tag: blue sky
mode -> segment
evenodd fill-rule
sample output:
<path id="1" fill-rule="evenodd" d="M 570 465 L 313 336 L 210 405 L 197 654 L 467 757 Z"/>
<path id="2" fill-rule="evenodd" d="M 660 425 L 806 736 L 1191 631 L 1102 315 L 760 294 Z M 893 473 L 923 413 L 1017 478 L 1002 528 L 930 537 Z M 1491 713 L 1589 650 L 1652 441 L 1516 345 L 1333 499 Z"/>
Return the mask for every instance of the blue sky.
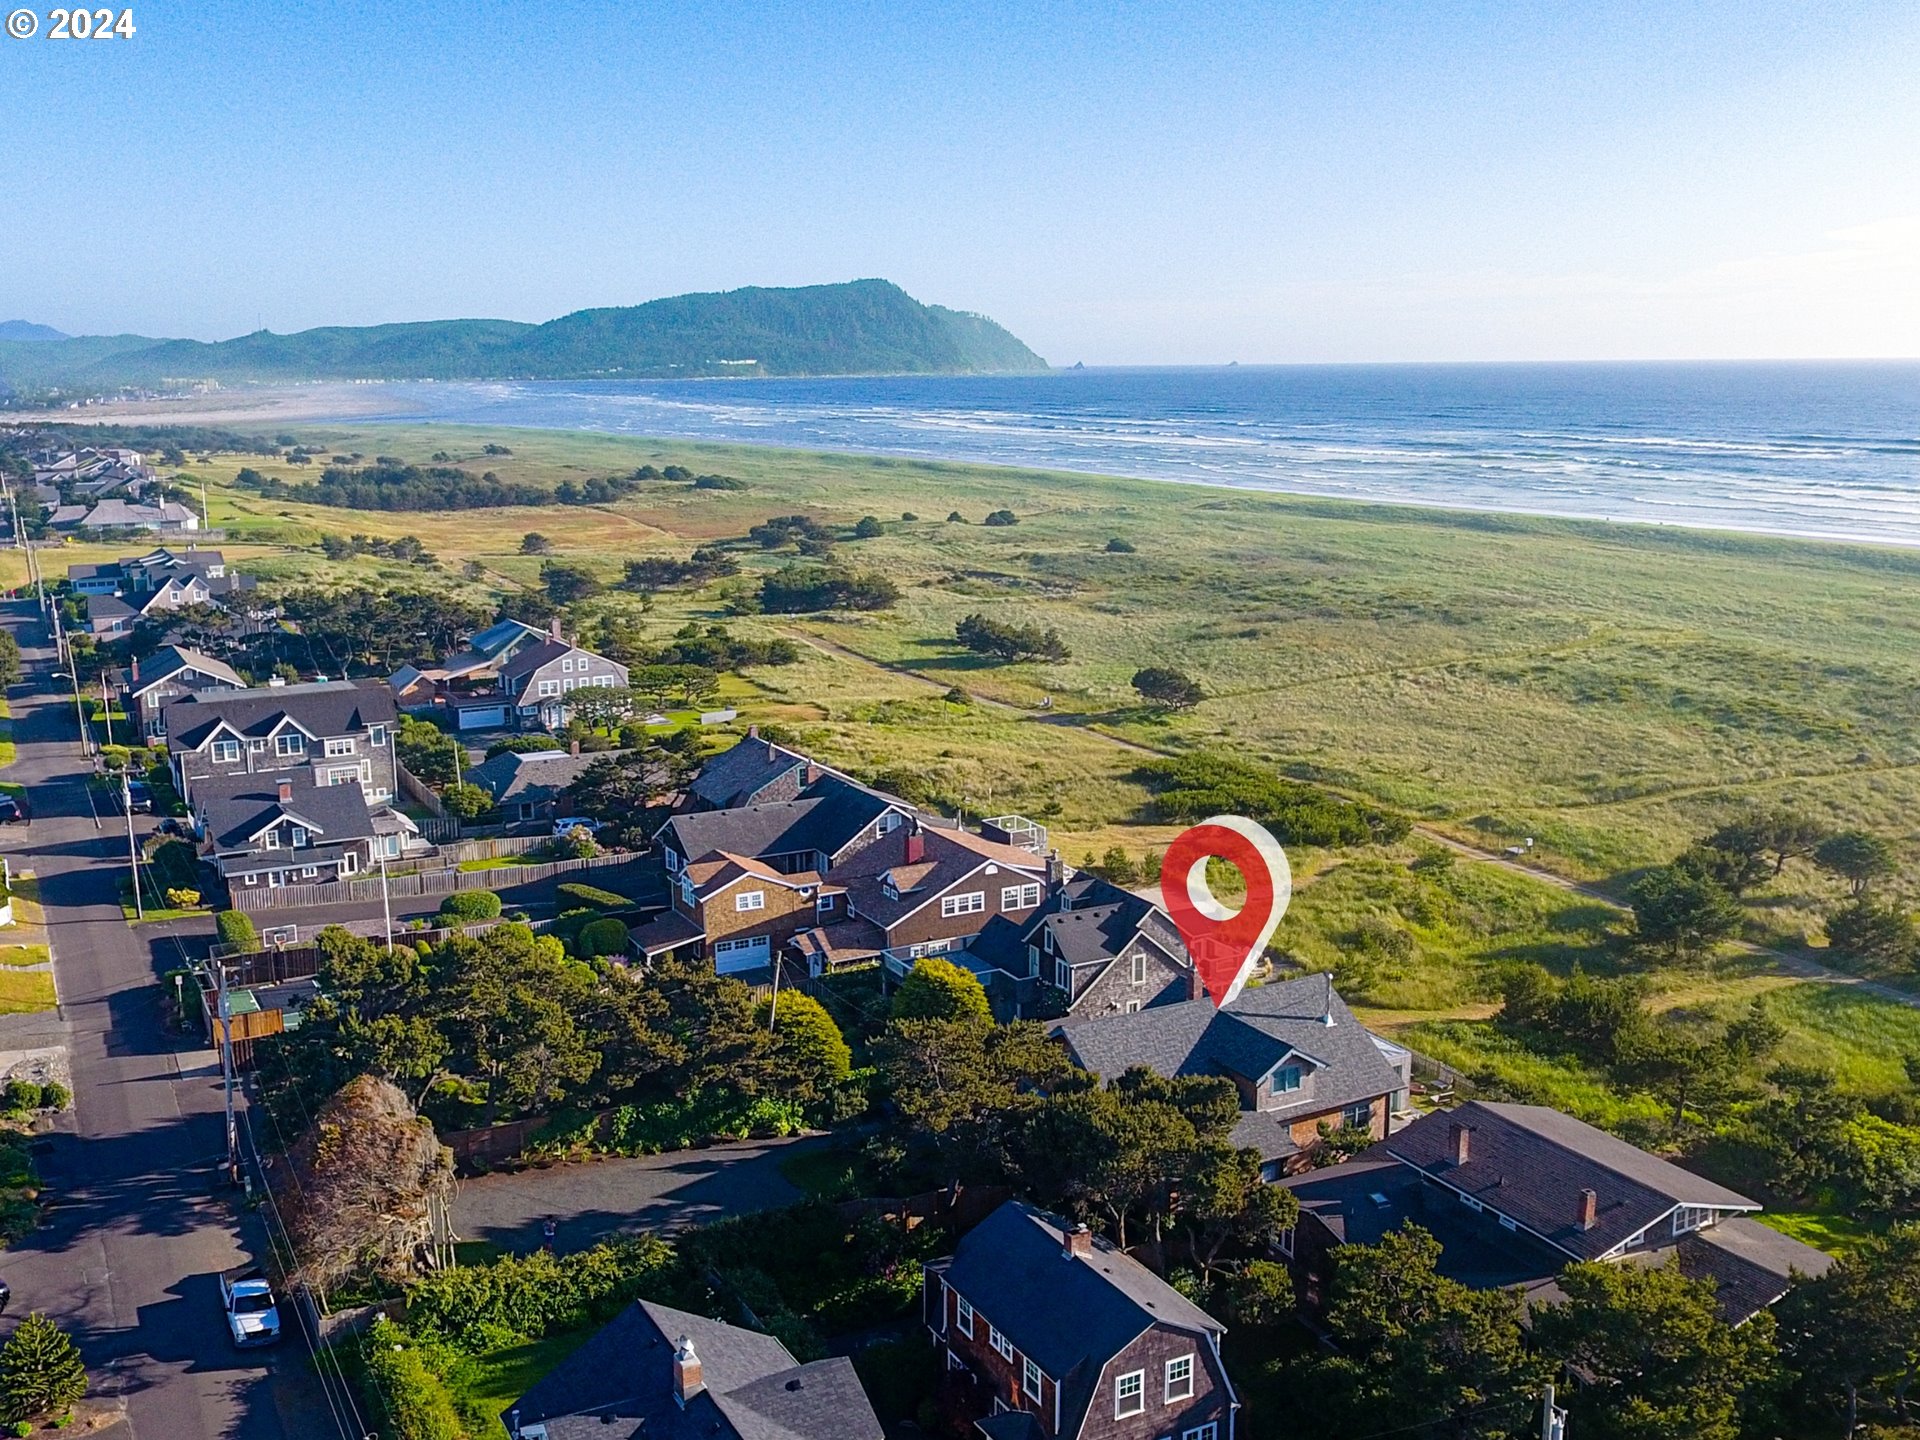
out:
<path id="1" fill-rule="evenodd" d="M 1205 5 L 661 4 L 148 3 L 127 42 L 0 41 L 0 319 L 22 316 L 66 329 L 221 337 L 254 329 L 476 315 L 530 319 L 692 290 L 886 276 L 923 299 L 990 313 L 1058 364 L 1920 354 L 1920 5 L 1904 3 L 1480 4 Z"/>

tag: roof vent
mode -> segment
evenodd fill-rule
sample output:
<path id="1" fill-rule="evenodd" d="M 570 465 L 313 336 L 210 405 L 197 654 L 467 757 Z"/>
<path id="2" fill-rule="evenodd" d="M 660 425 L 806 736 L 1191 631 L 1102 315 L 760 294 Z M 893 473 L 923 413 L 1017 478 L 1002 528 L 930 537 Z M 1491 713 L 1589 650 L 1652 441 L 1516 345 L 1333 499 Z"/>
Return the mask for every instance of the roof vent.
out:
<path id="1" fill-rule="evenodd" d="M 803 1388 L 803 1383 L 798 1377 L 785 1382 L 784 1388 L 788 1393 L 800 1392 Z"/>

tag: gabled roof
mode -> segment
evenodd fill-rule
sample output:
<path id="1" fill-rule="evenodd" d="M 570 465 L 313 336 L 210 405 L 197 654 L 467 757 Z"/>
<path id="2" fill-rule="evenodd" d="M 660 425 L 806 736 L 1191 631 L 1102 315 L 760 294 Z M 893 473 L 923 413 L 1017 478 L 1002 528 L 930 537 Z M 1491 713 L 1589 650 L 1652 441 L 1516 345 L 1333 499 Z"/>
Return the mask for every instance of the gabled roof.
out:
<path id="1" fill-rule="evenodd" d="M 1737 1210 L 1759 1210 L 1759 1203 L 1549 1107 L 1473 1101 L 1451 1111 L 1430 1113 L 1382 1143 L 1387 1153 L 1521 1225 L 1579 1259 L 1597 1259 L 1682 1204 Z M 1596 1224 L 1589 1230 L 1578 1224 L 1581 1191 L 1589 1189 L 1597 1196 Z M 1466 1164 L 1453 1164 L 1452 1130 L 1457 1125 L 1469 1130 Z"/>
<path id="2" fill-rule="evenodd" d="M 586 752 L 577 755 L 561 750 L 504 753 L 494 756 L 466 772 L 466 780 L 487 790 L 496 803 L 533 803 L 556 799 L 567 791 L 587 768 L 599 760 L 618 757 L 629 752 L 617 750 Z"/>
<path id="3" fill-rule="evenodd" d="M 732 808 L 752 804 L 759 793 L 787 773 L 811 764 L 807 757 L 749 734 L 727 750 L 707 759 L 689 789 L 689 794 L 702 803 L 717 809 Z"/>
<path id="4" fill-rule="evenodd" d="M 548 633 L 539 628 L 514 619 L 503 619 L 470 637 L 470 650 L 490 660 L 497 658 L 517 641 L 539 640 Z"/>
<path id="5" fill-rule="evenodd" d="M 916 829 L 910 825 L 900 827 L 863 849 L 833 872 L 836 882 L 846 886 L 850 900 L 862 916 L 888 928 L 922 908 L 961 881 L 978 875 L 983 889 L 993 884 L 1030 883 L 1043 879 L 1045 860 L 1028 850 L 990 840 L 966 830 L 921 824 L 916 831 L 923 843 L 923 858 L 910 862 L 905 858 Z M 999 869 L 1000 878 L 983 874 L 988 865 Z M 888 878 L 893 880 L 896 894 L 888 895 Z"/>
<path id="6" fill-rule="evenodd" d="M 855 784 L 836 780 L 804 799 L 676 815 L 663 829 L 664 838 L 688 859 L 716 850 L 758 857 L 814 851 L 833 857 L 889 809 L 900 808 L 900 802 Z"/>
<path id="7" fill-rule="evenodd" d="M 973 1306 L 980 1320 L 990 1323 L 1061 1386 L 1063 1435 L 1077 1434 L 1101 1366 L 1158 1322 L 1202 1334 L 1220 1334 L 1225 1327 L 1160 1278 L 1099 1236 L 1093 1237 L 1088 1256 L 1066 1254 L 1062 1220 L 1022 1202 L 1009 1200 L 965 1236 L 942 1272 L 945 1281 Z"/>
<path id="8" fill-rule="evenodd" d="M 91 595 L 86 598 L 89 624 L 105 620 L 124 620 L 139 615 L 139 611 L 116 596 L 106 595 Z"/>
<path id="9" fill-rule="evenodd" d="M 796 890 L 817 888 L 821 882 L 819 875 L 812 871 L 784 873 L 754 858 L 715 851 L 689 863 L 683 873 L 692 883 L 697 897 L 703 900 L 743 879 L 755 878 Z"/>
<path id="10" fill-rule="evenodd" d="M 234 692 L 201 692 L 174 702 L 165 709 L 164 725 L 175 749 L 198 750 L 224 722 L 239 735 L 267 737 L 289 719 L 313 736 L 336 736 L 354 733 L 376 723 L 393 724 L 398 716 L 391 691 L 382 681 L 339 681 L 260 687 Z"/>
<path id="11" fill-rule="evenodd" d="M 197 782 L 193 789 L 194 807 L 205 820 L 206 833 L 217 852 L 252 848 L 254 838 L 270 825 L 284 819 L 309 828 L 331 845 L 370 837 L 376 832 L 373 818 L 359 784 L 320 786 L 313 784 L 309 767 L 297 767 L 282 774 L 262 773 L 244 776 L 217 777 Z M 292 795 L 287 801 L 280 801 L 277 788 L 282 777 L 293 782 Z"/>
<path id="12" fill-rule="evenodd" d="M 545 1424 L 550 1440 L 881 1440 L 882 1431 L 849 1361 L 842 1356 L 801 1366 L 776 1338 L 645 1300 L 629 1306 L 552 1370 L 502 1415 L 518 1411 L 520 1425 Z M 674 1396 L 673 1359 L 679 1339 L 689 1340 L 700 1363 L 704 1388 L 682 1407 Z"/>
<path id="13" fill-rule="evenodd" d="M 227 684 L 237 690 L 246 688 L 245 682 L 235 670 L 225 662 L 188 648 L 177 646 L 165 646 L 139 665 L 139 678 L 129 684 L 130 693 L 136 696 L 142 695 L 184 670 L 190 669 L 207 678 Z"/>
<path id="14" fill-rule="evenodd" d="M 1233 1074 L 1257 1081 L 1292 1056 L 1312 1071 L 1313 1082 L 1298 1101 L 1245 1117 L 1285 1120 L 1294 1112 L 1317 1113 L 1391 1093 L 1400 1086 L 1397 1074 L 1323 974 L 1245 988 L 1228 1008 L 1204 998 L 1146 1008 L 1134 1013 L 1060 1022 L 1053 1030 L 1079 1064 L 1108 1081 L 1139 1065 L 1168 1076 Z M 1242 1142 L 1267 1153 L 1274 1138 L 1250 1132 Z M 1329 1012 L 1335 1023 L 1322 1023 Z"/>

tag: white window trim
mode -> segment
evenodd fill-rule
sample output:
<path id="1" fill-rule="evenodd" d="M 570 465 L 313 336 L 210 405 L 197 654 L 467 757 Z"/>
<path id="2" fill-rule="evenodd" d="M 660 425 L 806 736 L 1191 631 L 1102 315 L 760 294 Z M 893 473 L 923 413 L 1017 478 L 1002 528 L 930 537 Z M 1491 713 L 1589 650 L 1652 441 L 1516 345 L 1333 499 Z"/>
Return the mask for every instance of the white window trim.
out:
<path id="1" fill-rule="evenodd" d="M 324 743 L 324 757 L 329 758 L 356 754 L 357 749 L 355 740 L 351 737 L 327 738 Z"/>
<path id="2" fill-rule="evenodd" d="M 383 723 L 377 723 L 370 726 L 369 735 L 369 742 L 372 747 L 377 748 L 384 747 L 387 742 L 387 726 Z"/>
<path id="3" fill-rule="evenodd" d="M 1004 1359 L 1010 1362 L 1013 1360 L 1015 1352 L 1013 1345 L 997 1328 L 989 1324 L 988 1342 L 990 1347 Z"/>
<path id="4" fill-rule="evenodd" d="M 1037 1401 L 1041 1400 L 1044 1381 L 1044 1374 L 1031 1358 L 1023 1358 L 1022 1380 L 1021 1385 L 1022 1392 Z"/>
<path id="5" fill-rule="evenodd" d="M 757 911 L 765 909 L 765 892 L 760 890 L 736 893 L 735 906 L 737 912 Z"/>
<path id="6" fill-rule="evenodd" d="M 1176 1401 L 1191 1399 L 1195 1392 L 1195 1357 L 1193 1353 L 1167 1360 L 1164 1369 L 1164 1403 L 1170 1404 Z M 1184 1366 L 1184 1374 L 1176 1380 L 1176 1371 Z"/>
<path id="7" fill-rule="evenodd" d="M 972 1305 L 963 1297 L 956 1294 L 956 1304 L 955 1325 L 962 1335 L 968 1338 L 974 1338 L 974 1311 Z"/>
<path id="8" fill-rule="evenodd" d="M 242 747 L 238 740 L 219 740 L 212 743 L 210 750 L 210 757 L 213 763 L 220 764 L 238 763 L 242 756 Z"/>
<path id="9" fill-rule="evenodd" d="M 538 681 L 538 697 L 545 698 L 562 694 L 559 680 L 544 680 Z"/>
<path id="10" fill-rule="evenodd" d="M 1295 1227 L 1288 1227 L 1277 1234 L 1277 1246 L 1282 1256 L 1289 1259 L 1293 1258 L 1295 1251 L 1295 1239 L 1296 1231 Z"/>
<path id="11" fill-rule="evenodd" d="M 1148 959 L 1144 952 L 1137 951 L 1130 957 L 1130 982 L 1134 984 L 1145 984 L 1148 977 Z"/>
<path id="12" fill-rule="evenodd" d="M 305 735 L 298 731 L 290 731 L 274 736 L 274 753 L 278 758 L 292 758 L 305 755 L 307 751 Z"/>
<path id="13" fill-rule="evenodd" d="M 973 891 L 954 895 L 943 896 L 941 902 L 941 913 L 943 918 L 953 918 L 975 914 L 984 913 L 986 906 L 985 891 Z"/>
<path id="14" fill-rule="evenodd" d="M 1182 1432 L 1182 1440 L 1218 1440 L 1218 1423 L 1210 1421 L 1199 1426 L 1186 1429 Z"/>
<path id="15" fill-rule="evenodd" d="M 1114 1418 L 1119 1419 L 1143 1413 L 1145 1409 L 1144 1369 L 1122 1373 L 1116 1376 L 1114 1384 Z"/>

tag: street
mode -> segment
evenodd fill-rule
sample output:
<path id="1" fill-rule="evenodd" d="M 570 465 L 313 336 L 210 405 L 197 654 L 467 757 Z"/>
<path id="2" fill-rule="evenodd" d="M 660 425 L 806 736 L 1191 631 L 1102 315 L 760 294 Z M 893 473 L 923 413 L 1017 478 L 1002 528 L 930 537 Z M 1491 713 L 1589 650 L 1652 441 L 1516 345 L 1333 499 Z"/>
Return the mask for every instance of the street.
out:
<path id="1" fill-rule="evenodd" d="M 296 1333 L 275 1350 L 240 1355 L 231 1348 L 221 1316 L 216 1272 L 249 1260 L 236 1202 L 220 1186 L 224 1145 L 219 1057 L 166 1027 L 158 975 L 181 962 L 180 938 L 168 924 L 129 928 L 116 901 L 128 860 L 125 822 L 116 814 L 94 817 L 70 698 L 49 688 L 54 651 L 34 604 L 5 601 L 0 616 L 20 642 L 28 677 L 9 693 L 18 758 L 4 777 L 28 786 L 34 822 L 0 837 L 11 864 L 38 874 L 61 1002 L 59 1014 L 0 1017 L 0 1047 L 66 1043 L 71 1051 L 75 1108 L 38 1154 L 49 1202 L 40 1229 L 0 1257 L 0 1272 L 14 1292 L 8 1322 L 40 1310 L 74 1333 L 88 1365 L 93 1395 L 125 1403 L 125 1420 L 111 1432 L 144 1440 L 303 1440 L 360 1433 L 331 1412 Z"/>

